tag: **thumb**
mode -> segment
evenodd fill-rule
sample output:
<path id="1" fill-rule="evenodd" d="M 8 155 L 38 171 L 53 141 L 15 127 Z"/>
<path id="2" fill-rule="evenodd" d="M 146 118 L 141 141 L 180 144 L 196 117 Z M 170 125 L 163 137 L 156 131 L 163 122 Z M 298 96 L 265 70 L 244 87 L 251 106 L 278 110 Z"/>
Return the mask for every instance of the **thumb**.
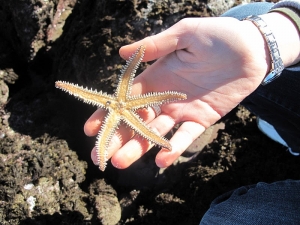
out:
<path id="1" fill-rule="evenodd" d="M 188 36 L 190 29 L 188 29 L 190 23 L 187 27 L 187 23 L 185 23 L 183 19 L 181 21 L 174 25 L 168 29 L 156 35 L 150 36 L 129 45 L 124 46 L 120 48 L 119 52 L 120 56 L 124 59 L 128 59 L 136 50 L 139 46 L 144 45 L 146 49 L 145 55 L 143 59 L 144 62 L 154 60 L 169 54 L 177 50 L 187 48 L 188 46 L 188 42 L 189 38 L 183 38 Z"/>

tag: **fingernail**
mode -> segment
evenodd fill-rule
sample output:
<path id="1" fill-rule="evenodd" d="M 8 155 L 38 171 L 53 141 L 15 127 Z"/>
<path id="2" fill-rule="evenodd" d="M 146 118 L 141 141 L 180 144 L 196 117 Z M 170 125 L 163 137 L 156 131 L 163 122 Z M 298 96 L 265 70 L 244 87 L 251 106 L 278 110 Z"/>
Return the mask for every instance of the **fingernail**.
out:
<path id="1" fill-rule="evenodd" d="M 160 168 L 165 168 L 166 166 L 165 167 L 166 163 L 165 161 L 160 159 L 161 158 L 157 158 L 156 161 L 156 165 Z"/>
<path id="2" fill-rule="evenodd" d="M 115 162 L 111 160 L 112 165 L 116 168 L 119 169 L 121 169 L 119 163 L 113 163 Z"/>
<path id="3" fill-rule="evenodd" d="M 95 150 L 93 149 L 91 153 L 91 158 L 94 164 L 94 165 L 98 165 L 99 164 L 98 161 L 97 154 Z"/>

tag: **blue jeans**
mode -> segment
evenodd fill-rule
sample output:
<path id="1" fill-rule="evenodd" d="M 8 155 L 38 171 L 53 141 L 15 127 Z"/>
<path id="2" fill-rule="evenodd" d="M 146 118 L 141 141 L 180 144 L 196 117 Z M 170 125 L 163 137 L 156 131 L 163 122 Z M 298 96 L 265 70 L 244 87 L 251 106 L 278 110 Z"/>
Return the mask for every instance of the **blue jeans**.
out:
<path id="1" fill-rule="evenodd" d="M 287 180 L 271 183 L 273 184 L 260 183 L 250 186 L 241 187 L 235 190 L 222 195 L 215 199 L 211 204 L 210 208 L 202 218 L 200 225 L 212 225 L 216 224 L 225 225 L 231 225 L 235 224 L 240 225 L 274 225 L 278 224 L 283 225 L 300 224 L 300 181 Z"/>
<path id="2" fill-rule="evenodd" d="M 209 209 L 203 217 L 200 223 L 202 225 L 220 224 L 224 225 L 235 224 L 252 224 L 300 224 L 300 181 L 296 180 L 287 180 L 275 182 L 270 184 L 264 183 L 242 187 L 222 195 L 215 199 L 211 204 Z M 266 86 L 261 86 L 243 101 L 242 104 L 257 116 L 273 125 L 276 130 L 291 148 L 293 152 L 300 152 L 300 69 L 299 64 L 285 69 L 280 77 Z M 260 3 L 252 3 L 235 7 L 221 16 L 233 17 L 240 19 L 253 14 L 257 15 L 267 13 L 274 4 L 260 1 Z"/>

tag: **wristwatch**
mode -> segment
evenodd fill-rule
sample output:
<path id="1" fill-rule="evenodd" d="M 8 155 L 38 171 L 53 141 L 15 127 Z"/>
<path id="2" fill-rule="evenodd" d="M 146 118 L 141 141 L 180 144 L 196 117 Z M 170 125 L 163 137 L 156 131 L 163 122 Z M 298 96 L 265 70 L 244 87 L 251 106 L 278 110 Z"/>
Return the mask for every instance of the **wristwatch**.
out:
<path id="1" fill-rule="evenodd" d="M 261 17 L 254 15 L 252 15 L 245 18 L 244 19 L 244 20 L 248 20 L 252 22 L 254 25 L 258 27 L 264 38 L 267 43 L 268 48 L 270 53 L 272 67 L 270 71 L 266 76 L 262 82 L 263 83 L 260 84 L 265 85 L 271 82 L 275 79 L 279 77 L 282 72 L 284 68 L 283 62 L 280 56 L 280 54 L 276 40 L 272 32 L 268 27 Z"/>

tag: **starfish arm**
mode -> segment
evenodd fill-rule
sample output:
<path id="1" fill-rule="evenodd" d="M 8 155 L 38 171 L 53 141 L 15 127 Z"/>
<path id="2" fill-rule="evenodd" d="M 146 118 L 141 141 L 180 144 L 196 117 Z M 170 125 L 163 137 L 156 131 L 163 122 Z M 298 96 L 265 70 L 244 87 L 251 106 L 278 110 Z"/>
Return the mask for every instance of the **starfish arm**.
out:
<path id="1" fill-rule="evenodd" d="M 126 103 L 126 107 L 127 107 L 134 110 L 139 108 L 151 106 L 156 105 L 160 105 L 162 104 L 180 100 L 184 100 L 188 98 L 187 97 L 186 94 L 178 92 L 172 91 L 164 91 L 166 92 L 162 92 L 148 93 L 143 95 L 133 96 L 128 99 Z"/>
<path id="2" fill-rule="evenodd" d="M 122 114 L 122 118 L 121 119 L 128 125 L 137 133 L 144 138 L 151 142 L 155 144 L 171 150 L 172 148 L 168 140 L 161 136 L 156 133 L 147 126 L 137 114 L 132 111 L 128 110 L 124 110 Z"/>
<path id="3" fill-rule="evenodd" d="M 107 157 L 108 153 L 107 150 L 113 135 L 119 124 L 121 120 L 121 118 L 119 114 L 113 111 L 110 112 L 109 111 L 105 117 L 99 132 L 97 136 L 96 147 L 97 156 L 99 168 L 102 171 L 104 171 L 106 167 L 107 163 Z"/>
<path id="4" fill-rule="evenodd" d="M 96 91 L 97 90 L 88 89 L 78 85 L 63 81 L 56 81 L 55 84 L 56 87 L 82 100 L 86 103 L 94 105 L 99 107 L 106 108 L 106 105 L 111 102 L 114 101 L 114 97 L 105 93 Z"/>
<path id="5" fill-rule="evenodd" d="M 142 44 L 136 51 L 126 62 L 126 65 L 122 67 L 121 74 L 119 77 L 119 81 L 116 90 L 116 95 L 119 101 L 126 101 L 127 97 L 130 95 L 131 91 L 132 84 L 136 71 L 142 60 L 144 55 L 145 49 L 145 48 Z"/>

